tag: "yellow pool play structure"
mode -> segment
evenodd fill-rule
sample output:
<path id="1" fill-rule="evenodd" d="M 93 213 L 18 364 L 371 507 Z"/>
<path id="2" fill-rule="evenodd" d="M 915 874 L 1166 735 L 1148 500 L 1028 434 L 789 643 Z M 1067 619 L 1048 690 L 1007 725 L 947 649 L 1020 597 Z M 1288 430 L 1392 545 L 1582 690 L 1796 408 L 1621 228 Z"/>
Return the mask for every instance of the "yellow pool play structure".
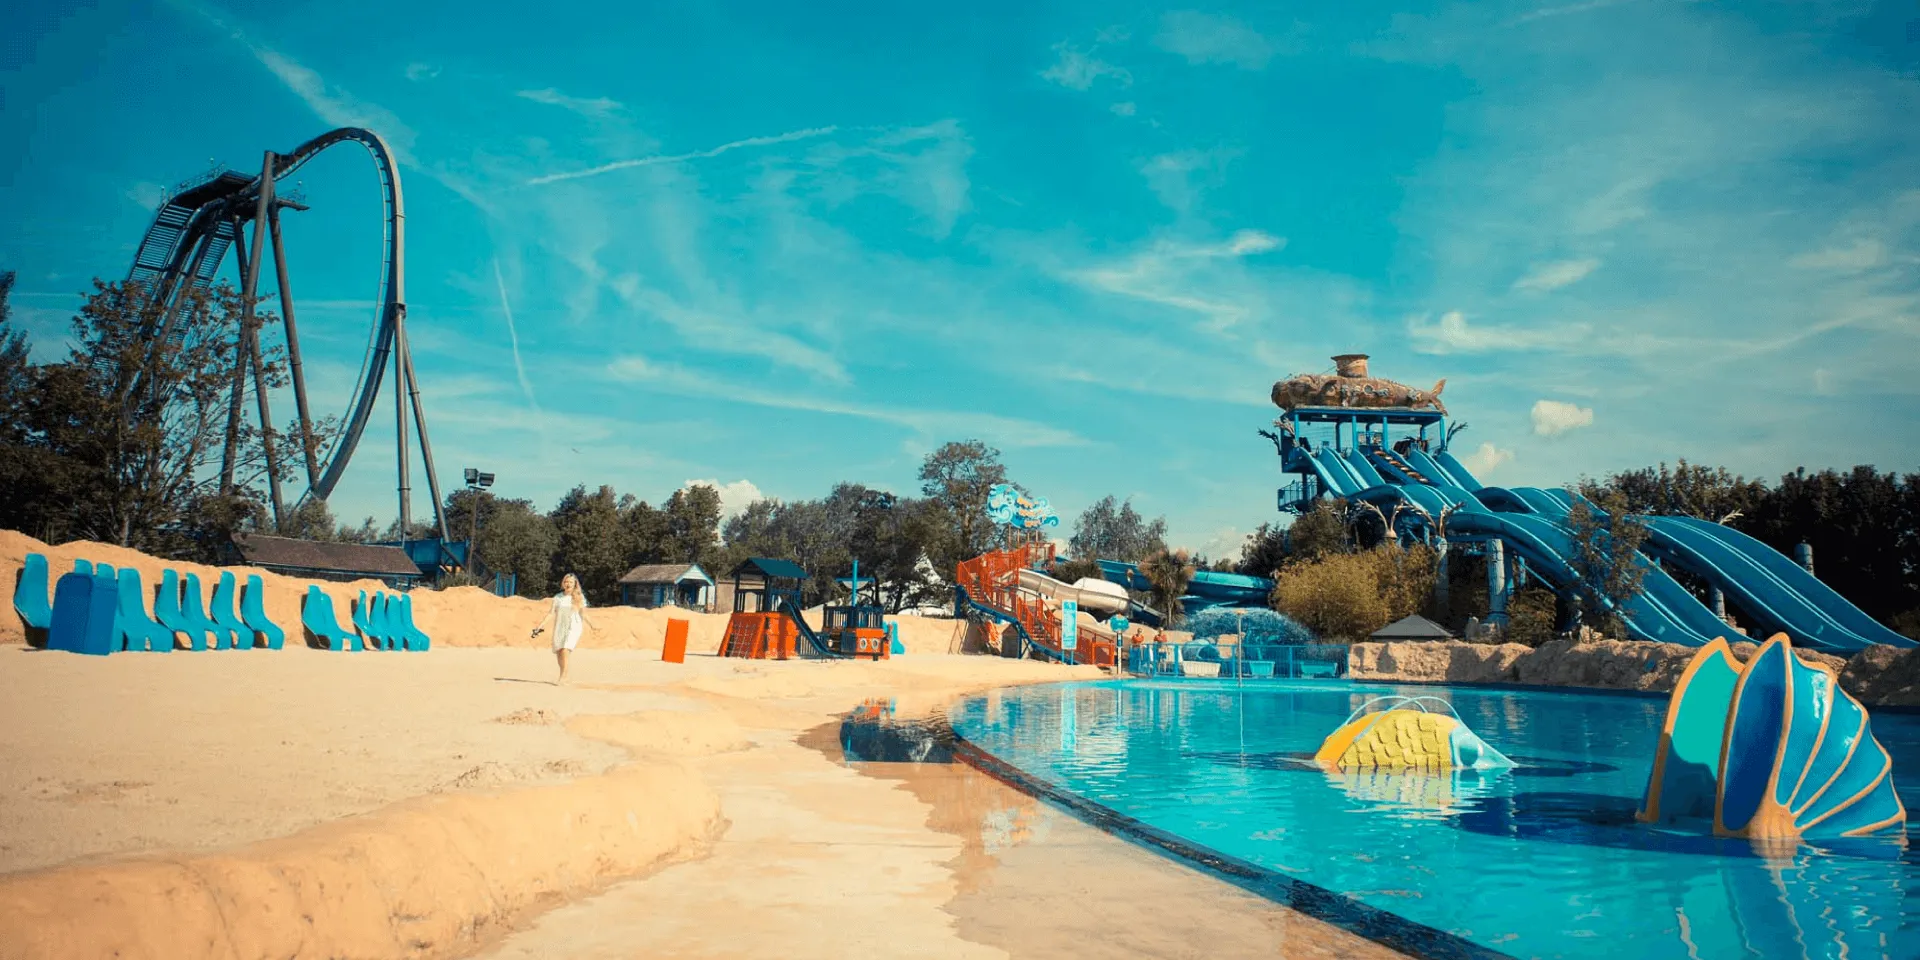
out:
<path id="1" fill-rule="evenodd" d="M 1454 770 L 1488 770 L 1514 767 L 1514 763 L 1467 728 L 1444 699 L 1427 696 L 1420 697 L 1386 696 L 1367 701 L 1324 741 L 1313 757 L 1322 767 L 1340 772 L 1365 771 L 1438 774 Z M 1428 709 L 1432 704 L 1446 709 L 1444 713 Z"/>

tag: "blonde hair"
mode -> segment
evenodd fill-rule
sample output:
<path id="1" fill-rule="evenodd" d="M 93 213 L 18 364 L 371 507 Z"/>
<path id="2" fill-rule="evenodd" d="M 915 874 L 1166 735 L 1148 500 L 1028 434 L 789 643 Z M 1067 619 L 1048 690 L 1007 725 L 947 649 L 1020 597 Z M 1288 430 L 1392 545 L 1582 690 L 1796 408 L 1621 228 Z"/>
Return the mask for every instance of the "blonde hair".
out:
<path id="1" fill-rule="evenodd" d="M 561 585 L 563 591 L 571 600 L 577 609 L 585 609 L 586 601 L 577 576 L 571 572 L 563 577 Z"/>

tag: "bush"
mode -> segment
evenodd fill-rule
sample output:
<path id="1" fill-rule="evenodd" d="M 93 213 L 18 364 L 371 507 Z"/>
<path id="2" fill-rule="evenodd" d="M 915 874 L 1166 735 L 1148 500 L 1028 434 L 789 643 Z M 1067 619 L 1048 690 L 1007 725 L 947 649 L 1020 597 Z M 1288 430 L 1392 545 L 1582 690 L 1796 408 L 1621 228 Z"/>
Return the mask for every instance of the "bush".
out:
<path id="1" fill-rule="evenodd" d="M 1326 555 L 1313 562 L 1297 564 L 1279 571 L 1273 598 L 1276 608 L 1320 635 L 1352 642 L 1363 639 L 1383 626 L 1420 611 L 1430 599 L 1436 578 L 1436 554 L 1422 544 L 1404 550 L 1388 544 L 1362 552 Z"/>
<path id="2" fill-rule="evenodd" d="M 1508 626 L 1503 640 L 1535 647 L 1555 637 L 1556 598 L 1553 592 L 1542 587 L 1530 585 L 1514 592 L 1508 601 Z"/>

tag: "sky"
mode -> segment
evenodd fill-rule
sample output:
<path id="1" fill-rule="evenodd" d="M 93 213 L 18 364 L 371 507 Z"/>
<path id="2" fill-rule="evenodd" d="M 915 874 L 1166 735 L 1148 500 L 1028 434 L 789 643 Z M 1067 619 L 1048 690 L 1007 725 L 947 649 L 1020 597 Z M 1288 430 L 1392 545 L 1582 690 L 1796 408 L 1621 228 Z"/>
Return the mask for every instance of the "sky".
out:
<path id="1" fill-rule="evenodd" d="M 813 498 L 843 479 L 910 493 L 921 457 L 944 441 L 977 438 L 999 448 L 1012 476 L 1070 518 L 1107 493 L 1168 519 L 1173 541 L 1220 557 L 1276 514 L 1271 382 L 1368 352 L 1374 373 L 1425 388 L 1443 377 L 1463 459 L 1491 484 L 1548 486 L 1683 457 L 1771 479 L 1798 466 L 1920 468 L 1920 5 L 1913 1 L 1758 3 L 1609 0 L 1376 4 L 578 4 L 544 13 L 523 4 L 24 0 L 0 44 L 0 269 L 18 270 L 14 309 L 44 359 L 62 354 L 67 320 L 93 276 L 119 279 L 168 187 L 220 163 L 243 170 L 339 125 L 373 128 L 395 149 L 405 190 L 409 335 L 443 484 L 471 466 L 497 474 L 495 492 L 549 507 L 574 484 L 608 484 L 656 503 L 690 480 L 718 483 L 733 510 L 755 496 Z M 284 217 L 292 286 L 315 411 L 344 414 L 367 344 L 380 268 L 380 185 L 365 152 L 350 144 L 324 153 L 295 175 L 310 210 Z M 391 385 L 331 503 L 343 520 L 395 515 Z M 431 511 L 415 462 L 415 516 Z"/>

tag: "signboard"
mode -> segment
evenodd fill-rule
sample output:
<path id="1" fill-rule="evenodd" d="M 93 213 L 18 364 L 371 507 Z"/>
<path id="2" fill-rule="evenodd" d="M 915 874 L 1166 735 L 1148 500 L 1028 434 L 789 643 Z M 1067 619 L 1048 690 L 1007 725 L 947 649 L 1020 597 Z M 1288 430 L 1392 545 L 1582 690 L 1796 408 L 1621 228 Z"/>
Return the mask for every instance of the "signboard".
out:
<path id="1" fill-rule="evenodd" d="M 1073 600 L 1064 600 L 1062 606 L 1062 631 L 1061 644 L 1063 650 L 1071 651 L 1076 649 L 1078 628 L 1077 617 L 1078 610 L 1077 601 Z"/>

